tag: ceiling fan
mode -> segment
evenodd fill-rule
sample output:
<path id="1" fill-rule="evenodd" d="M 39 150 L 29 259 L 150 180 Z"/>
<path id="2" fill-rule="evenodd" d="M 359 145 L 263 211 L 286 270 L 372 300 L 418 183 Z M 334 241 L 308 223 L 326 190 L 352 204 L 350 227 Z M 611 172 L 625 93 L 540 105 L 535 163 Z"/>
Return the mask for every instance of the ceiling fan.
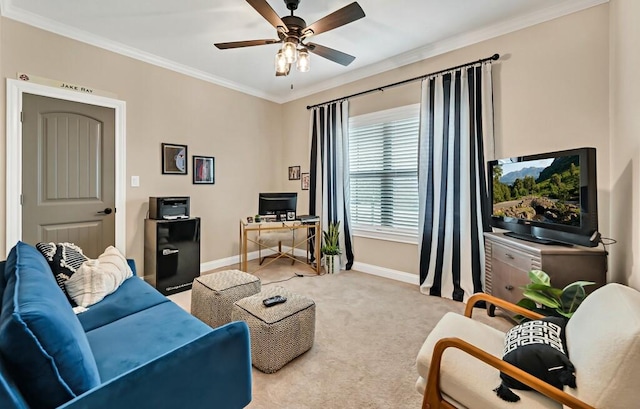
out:
<path id="1" fill-rule="evenodd" d="M 276 55 L 276 76 L 288 76 L 292 63 L 297 62 L 297 69 L 303 72 L 309 70 L 309 52 L 310 52 L 345 66 L 349 65 L 356 57 L 334 49 L 307 41 L 311 36 L 326 32 L 365 17 L 365 13 L 356 1 L 324 17 L 308 26 L 302 18 L 294 16 L 294 12 L 298 7 L 300 0 L 284 0 L 287 8 L 291 11 L 291 15 L 279 17 L 266 0 L 246 0 L 249 4 L 277 30 L 278 39 L 269 39 L 216 43 L 216 47 L 221 50 L 228 49 L 272 44 L 283 43 L 282 47 Z"/>

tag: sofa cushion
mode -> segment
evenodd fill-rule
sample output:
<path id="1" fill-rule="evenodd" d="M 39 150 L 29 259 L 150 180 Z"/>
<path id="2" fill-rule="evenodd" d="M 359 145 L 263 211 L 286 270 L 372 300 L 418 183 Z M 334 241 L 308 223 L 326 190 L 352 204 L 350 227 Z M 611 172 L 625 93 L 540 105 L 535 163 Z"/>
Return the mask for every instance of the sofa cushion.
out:
<path id="1" fill-rule="evenodd" d="M 19 243 L 11 250 L 4 269 L 4 277 L 6 284 L 2 299 L 2 307 L 0 315 L 0 352 L 16 382 L 31 406 L 44 408 L 55 407 L 100 384 L 100 379 L 96 363 L 83 330 L 65 296 L 58 286 L 45 259 L 35 248 L 22 242 Z"/>
<path id="2" fill-rule="evenodd" d="M 110 246 L 95 260 L 89 260 L 85 262 L 78 268 L 76 273 L 69 278 L 64 284 L 66 291 L 76 304 L 83 307 L 87 307 L 101 301 L 105 296 L 114 292 L 124 281 L 133 275 L 132 271 L 127 262 L 126 258 L 114 246 Z"/>
<path id="3" fill-rule="evenodd" d="M 0 261 L 0 306 L 1 308 L 2 299 L 2 295 L 4 291 L 6 284 L 4 277 L 4 270 L 6 262 L 7 261 Z"/>
<path id="4" fill-rule="evenodd" d="M 190 342 L 212 331 L 209 326 L 187 313 L 173 302 L 166 302 L 144 310 L 88 332 L 87 336 L 97 364 L 102 381 L 106 382 L 126 372 Z M 135 334 L 134 343 L 131 336 L 123 336 L 123 334 Z"/>
<path id="5" fill-rule="evenodd" d="M 107 296 L 101 301 L 89 307 L 88 310 L 77 315 L 78 318 L 85 332 L 87 332 L 159 304 L 171 302 L 168 298 L 164 296 L 140 277 L 134 276 L 127 280 L 113 293 Z"/>
<path id="6" fill-rule="evenodd" d="M 76 306 L 75 302 L 67 293 L 65 286 L 65 282 L 76 273 L 76 272 L 85 261 L 90 260 L 83 253 L 81 248 L 72 243 L 59 243 L 57 244 L 52 242 L 46 243 L 41 242 L 36 244 L 36 248 L 46 259 L 55 278 L 58 285 L 67 296 L 72 305 Z"/>
<path id="7" fill-rule="evenodd" d="M 1 356 L 0 357 L 0 407 L 5 408 L 28 409 L 29 407 L 14 381 L 12 376 L 6 367 Z"/>

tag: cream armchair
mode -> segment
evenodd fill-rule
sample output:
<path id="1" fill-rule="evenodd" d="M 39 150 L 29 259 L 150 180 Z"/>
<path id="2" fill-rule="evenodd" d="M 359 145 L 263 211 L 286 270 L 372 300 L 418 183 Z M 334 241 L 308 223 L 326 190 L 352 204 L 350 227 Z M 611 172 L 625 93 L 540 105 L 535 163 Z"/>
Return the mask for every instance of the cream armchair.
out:
<path id="1" fill-rule="evenodd" d="M 417 390 L 424 395 L 423 408 L 497 408 L 511 409 L 564 408 L 601 408 L 622 409 L 640 407 L 640 388 L 637 383 L 640 378 L 640 292 L 622 285 L 611 283 L 595 291 L 585 299 L 567 325 L 566 329 L 567 353 L 576 369 L 576 389 L 566 388 L 562 391 L 503 361 L 502 356 L 505 333 L 472 319 L 473 306 L 481 300 L 534 319 L 542 316 L 486 294 L 476 294 L 469 299 L 464 316 L 448 312 L 428 336 L 417 357 L 417 368 L 419 375 L 416 385 Z M 535 389 L 531 391 L 513 390 L 522 399 L 518 402 L 506 402 L 499 398 L 492 390 L 501 383 L 500 370 Z"/>

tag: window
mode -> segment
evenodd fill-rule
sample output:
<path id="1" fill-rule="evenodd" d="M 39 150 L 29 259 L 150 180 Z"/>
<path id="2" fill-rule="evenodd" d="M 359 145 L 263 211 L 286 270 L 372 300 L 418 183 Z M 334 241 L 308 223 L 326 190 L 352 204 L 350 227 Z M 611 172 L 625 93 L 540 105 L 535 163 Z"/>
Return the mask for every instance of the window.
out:
<path id="1" fill-rule="evenodd" d="M 418 158 L 419 105 L 417 104 L 358 116 L 349 119 L 350 208 L 353 227 L 356 234 L 386 239 L 399 239 L 403 236 L 416 240 L 418 223 L 418 183 L 417 178 Z"/>

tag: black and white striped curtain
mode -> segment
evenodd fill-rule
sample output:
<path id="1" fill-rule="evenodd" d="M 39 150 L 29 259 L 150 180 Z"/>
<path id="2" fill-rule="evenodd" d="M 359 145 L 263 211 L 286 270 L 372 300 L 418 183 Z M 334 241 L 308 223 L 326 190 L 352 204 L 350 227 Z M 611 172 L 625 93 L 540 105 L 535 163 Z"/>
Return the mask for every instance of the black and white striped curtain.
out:
<path id="1" fill-rule="evenodd" d="M 320 216 L 322 228 L 326 229 L 330 223 L 340 222 L 341 269 L 351 269 L 354 261 L 349 212 L 349 173 L 348 150 L 348 100 L 313 108 L 311 118 L 311 128 L 310 181 L 309 214 Z"/>
<path id="2" fill-rule="evenodd" d="M 483 231 L 489 231 L 487 188 L 485 162 L 493 158 L 493 117 L 491 64 L 483 64 L 424 79 L 422 84 L 421 117 L 419 152 L 419 247 L 420 289 L 422 293 L 465 301 L 473 293 L 482 291 L 484 278 L 484 258 Z"/>

